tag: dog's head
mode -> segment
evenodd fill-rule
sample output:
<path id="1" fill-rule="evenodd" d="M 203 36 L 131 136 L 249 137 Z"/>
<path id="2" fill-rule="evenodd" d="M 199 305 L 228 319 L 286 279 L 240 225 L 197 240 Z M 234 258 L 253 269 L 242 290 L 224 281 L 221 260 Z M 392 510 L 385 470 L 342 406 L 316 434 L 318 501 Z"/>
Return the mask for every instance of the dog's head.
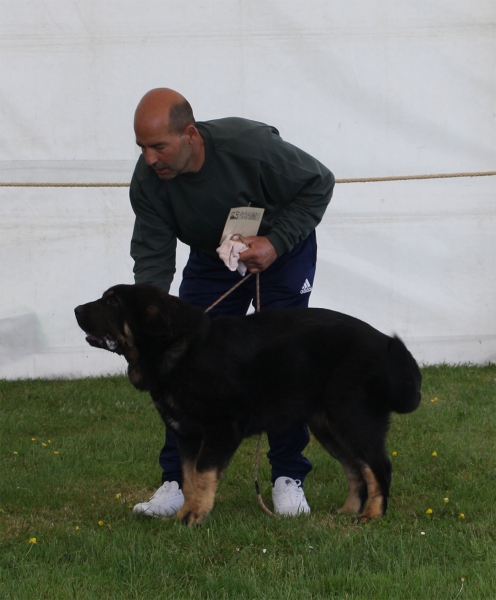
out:
<path id="1" fill-rule="evenodd" d="M 100 299 L 74 308 L 77 322 L 86 334 L 86 341 L 92 346 L 110 351 L 124 356 L 129 364 L 129 375 L 133 384 L 137 386 L 143 379 L 144 371 L 161 361 L 160 369 L 164 370 L 168 358 L 177 357 L 178 350 L 191 335 L 192 330 L 197 330 L 202 317 L 202 311 L 183 302 L 174 296 L 170 296 L 157 287 L 146 284 L 116 285 L 107 290 Z"/>

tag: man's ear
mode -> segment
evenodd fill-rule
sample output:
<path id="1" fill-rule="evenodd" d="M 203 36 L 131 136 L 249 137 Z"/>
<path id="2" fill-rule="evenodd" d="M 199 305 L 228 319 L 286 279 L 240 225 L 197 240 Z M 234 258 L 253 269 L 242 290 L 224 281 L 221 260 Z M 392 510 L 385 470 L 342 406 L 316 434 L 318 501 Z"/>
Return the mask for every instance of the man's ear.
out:
<path id="1" fill-rule="evenodd" d="M 197 140 L 200 135 L 197 128 L 194 125 L 190 124 L 185 129 L 183 133 L 183 135 L 189 138 L 189 145 L 194 144 L 198 141 Z"/>

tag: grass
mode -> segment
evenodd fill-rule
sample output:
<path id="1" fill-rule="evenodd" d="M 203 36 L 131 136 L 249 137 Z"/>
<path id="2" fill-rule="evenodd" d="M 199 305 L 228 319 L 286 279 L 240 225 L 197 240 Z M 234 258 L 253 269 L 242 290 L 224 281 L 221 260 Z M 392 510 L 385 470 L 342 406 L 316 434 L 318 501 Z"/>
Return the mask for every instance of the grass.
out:
<path id="1" fill-rule="evenodd" d="M 125 378 L 114 377 L 76 381 L 0 381 L 0 598 L 7 600 L 110 599 L 281 599 L 330 598 L 355 600 L 386 599 L 496 599 L 496 477 L 494 400 L 496 395 L 496 366 L 425 367 L 423 401 L 415 414 L 393 417 L 388 446 L 393 458 L 393 481 L 389 511 L 384 519 L 358 526 L 352 517 L 330 515 L 329 508 L 339 506 L 346 497 L 346 481 L 340 467 L 313 440 L 306 451 L 315 468 L 306 481 L 306 494 L 313 511 L 311 517 L 271 518 L 258 508 L 252 482 L 252 466 L 256 440 L 247 440 L 240 449 L 219 488 L 216 507 L 204 526 L 189 529 L 174 521 L 137 519 L 132 516 L 131 505 L 148 497 L 161 481 L 157 457 L 163 438 L 163 427 L 147 395 L 136 392 Z M 270 471 L 262 459 L 260 479 L 265 500 L 270 507 Z"/>

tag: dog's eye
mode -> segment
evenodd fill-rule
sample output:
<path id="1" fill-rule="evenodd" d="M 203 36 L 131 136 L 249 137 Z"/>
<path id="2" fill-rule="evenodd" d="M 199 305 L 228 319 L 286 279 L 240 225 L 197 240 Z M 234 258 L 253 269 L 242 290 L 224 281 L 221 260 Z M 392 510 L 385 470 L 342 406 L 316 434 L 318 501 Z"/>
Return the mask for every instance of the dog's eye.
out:
<path id="1" fill-rule="evenodd" d="M 118 306 L 118 302 L 116 298 L 114 296 L 110 296 L 106 298 L 107 305 L 108 304 L 112 306 Z"/>

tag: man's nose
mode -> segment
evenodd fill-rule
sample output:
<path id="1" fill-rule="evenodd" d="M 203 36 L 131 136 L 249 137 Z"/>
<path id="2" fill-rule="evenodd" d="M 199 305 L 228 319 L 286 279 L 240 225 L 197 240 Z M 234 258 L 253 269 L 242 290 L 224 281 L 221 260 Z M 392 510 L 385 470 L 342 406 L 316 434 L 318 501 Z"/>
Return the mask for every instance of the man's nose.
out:
<path id="1" fill-rule="evenodd" d="M 157 162 L 157 158 L 156 153 L 153 149 L 143 149 L 142 151 L 145 158 L 146 164 L 149 166 L 151 166 Z"/>

